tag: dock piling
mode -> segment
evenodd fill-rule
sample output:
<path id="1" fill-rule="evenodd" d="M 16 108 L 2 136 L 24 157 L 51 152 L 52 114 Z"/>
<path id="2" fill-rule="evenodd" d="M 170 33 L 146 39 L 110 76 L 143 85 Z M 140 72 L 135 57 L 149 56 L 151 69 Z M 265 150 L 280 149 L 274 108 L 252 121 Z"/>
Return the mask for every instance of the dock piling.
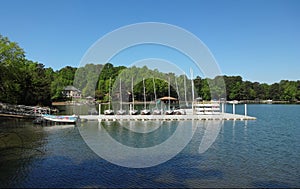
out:
<path id="1" fill-rule="evenodd" d="M 99 103 L 99 117 L 101 114 L 101 103 Z"/>
<path id="2" fill-rule="evenodd" d="M 235 116 L 235 104 L 233 102 L 233 113 Z"/>

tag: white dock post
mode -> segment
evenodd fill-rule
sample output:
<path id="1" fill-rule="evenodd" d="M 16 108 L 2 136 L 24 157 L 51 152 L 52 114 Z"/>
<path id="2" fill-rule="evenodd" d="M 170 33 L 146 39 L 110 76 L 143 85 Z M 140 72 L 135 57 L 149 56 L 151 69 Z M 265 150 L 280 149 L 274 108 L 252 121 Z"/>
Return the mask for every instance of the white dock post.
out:
<path id="1" fill-rule="evenodd" d="M 131 116 L 132 114 L 132 104 L 130 104 L 130 110 L 129 111 Z"/>
<path id="2" fill-rule="evenodd" d="M 101 103 L 99 103 L 99 115 L 101 115 Z"/>
<path id="3" fill-rule="evenodd" d="M 233 114 L 235 114 L 235 104 L 233 102 Z"/>
<path id="4" fill-rule="evenodd" d="M 245 104 L 245 116 L 247 116 L 247 104 Z"/>
<path id="5" fill-rule="evenodd" d="M 192 101 L 192 115 L 194 115 L 194 101 Z"/>
<path id="6" fill-rule="evenodd" d="M 224 103 L 222 103 L 222 113 L 224 113 Z"/>

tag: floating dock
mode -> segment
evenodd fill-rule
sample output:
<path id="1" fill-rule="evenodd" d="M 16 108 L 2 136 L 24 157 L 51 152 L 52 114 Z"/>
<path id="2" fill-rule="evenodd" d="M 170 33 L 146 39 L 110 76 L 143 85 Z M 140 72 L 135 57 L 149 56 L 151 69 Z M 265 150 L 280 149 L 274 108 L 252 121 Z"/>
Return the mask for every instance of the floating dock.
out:
<path id="1" fill-rule="evenodd" d="M 100 121 L 98 122 L 107 121 L 176 121 L 195 120 L 204 120 L 202 121 L 211 120 L 238 120 L 242 121 L 247 120 L 256 120 L 256 118 L 254 117 L 242 115 L 225 113 L 219 113 L 221 114 L 207 115 L 196 115 L 190 114 L 184 115 L 101 115 L 81 115 L 79 116 L 82 121 Z"/>

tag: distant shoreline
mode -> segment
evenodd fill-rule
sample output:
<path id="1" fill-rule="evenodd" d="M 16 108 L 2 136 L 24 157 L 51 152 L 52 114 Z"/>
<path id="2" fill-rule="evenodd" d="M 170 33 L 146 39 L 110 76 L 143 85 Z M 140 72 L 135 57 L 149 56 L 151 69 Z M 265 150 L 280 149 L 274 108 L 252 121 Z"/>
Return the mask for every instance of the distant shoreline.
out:
<path id="1" fill-rule="evenodd" d="M 300 104 L 300 101 L 293 102 L 285 101 L 273 101 L 269 102 L 265 100 L 258 101 L 252 100 L 242 100 L 238 102 L 241 104 L 246 104 L 244 103 L 249 104 Z"/>
<path id="2" fill-rule="evenodd" d="M 295 102 L 283 101 L 275 101 L 269 102 L 265 100 L 259 100 L 261 101 L 255 100 L 241 100 L 240 102 L 239 100 L 237 104 L 298 104 L 299 106 L 300 102 L 300 101 Z M 72 105 L 74 104 L 69 101 L 65 101 L 61 102 L 52 102 L 52 106 L 59 106 Z M 148 101 L 145 103 L 149 104 L 153 104 L 155 102 L 151 101 Z M 135 102 L 135 104 L 144 104 L 144 102 Z M 126 104 L 130 104 L 127 102 L 123 102 L 124 106 Z M 230 101 L 227 101 L 227 104 L 231 104 Z M 106 103 L 100 103 L 103 104 L 108 104 Z"/>

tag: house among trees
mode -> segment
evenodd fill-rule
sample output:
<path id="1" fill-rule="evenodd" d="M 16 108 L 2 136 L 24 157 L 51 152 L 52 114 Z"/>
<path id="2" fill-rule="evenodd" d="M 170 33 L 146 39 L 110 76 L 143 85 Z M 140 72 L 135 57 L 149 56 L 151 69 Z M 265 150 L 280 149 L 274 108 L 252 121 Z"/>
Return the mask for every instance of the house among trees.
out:
<path id="1" fill-rule="evenodd" d="M 81 98 L 81 91 L 73 86 L 68 86 L 64 88 L 62 92 L 64 96 L 64 97 L 71 98 Z"/>

